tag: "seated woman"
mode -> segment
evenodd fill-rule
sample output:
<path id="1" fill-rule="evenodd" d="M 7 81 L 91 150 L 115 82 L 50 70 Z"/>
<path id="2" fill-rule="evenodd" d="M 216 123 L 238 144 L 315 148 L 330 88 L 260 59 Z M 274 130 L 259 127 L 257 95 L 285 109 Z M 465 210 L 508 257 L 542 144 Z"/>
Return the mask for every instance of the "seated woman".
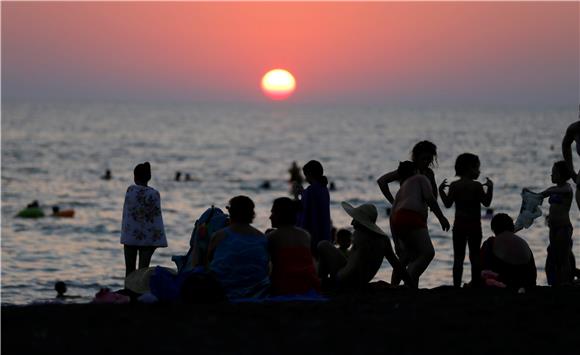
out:
<path id="1" fill-rule="evenodd" d="M 269 252 L 271 256 L 272 266 L 271 281 L 272 285 L 271 292 L 276 295 L 303 294 L 311 290 L 320 291 L 320 281 L 317 277 L 312 254 L 310 248 L 310 235 L 305 230 L 296 227 L 297 215 L 302 203 L 283 196 L 275 200 L 272 206 L 270 220 L 274 230 L 267 235 Z"/>
<path id="2" fill-rule="evenodd" d="M 411 280 L 394 253 L 389 238 L 376 224 L 378 214 L 375 206 L 371 204 L 364 204 L 356 208 L 345 202 L 342 202 L 342 207 L 353 219 L 351 223 L 355 230 L 352 236 L 352 246 L 348 259 L 333 245 L 328 241 L 321 241 L 318 246 L 320 256 L 319 263 L 319 275 L 322 279 L 328 277 L 336 282 L 337 286 L 341 288 L 362 288 L 371 281 L 381 266 L 384 256 L 389 262 L 403 277 L 406 283 Z"/>
<path id="3" fill-rule="evenodd" d="M 236 196 L 229 201 L 230 225 L 214 234 L 211 238 L 208 249 L 208 256 L 209 268 L 214 274 L 220 283 L 229 299 L 252 297 L 259 296 L 265 292 L 269 286 L 268 270 L 269 266 L 269 257 L 267 249 L 267 241 L 264 234 L 250 225 L 255 217 L 253 200 L 245 196 Z"/>
<path id="4" fill-rule="evenodd" d="M 498 275 L 496 280 L 511 288 L 530 287 L 536 285 L 537 272 L 532 251 L 525 240 L 514 234 L 514 224 L 512 219 L 506 214 L 501 213 L 495 215 L 491 222 L 491 228 L 496 237 L 489 237 L 483 244 L 481 250 L 482 274 L 488 270 Z"/>

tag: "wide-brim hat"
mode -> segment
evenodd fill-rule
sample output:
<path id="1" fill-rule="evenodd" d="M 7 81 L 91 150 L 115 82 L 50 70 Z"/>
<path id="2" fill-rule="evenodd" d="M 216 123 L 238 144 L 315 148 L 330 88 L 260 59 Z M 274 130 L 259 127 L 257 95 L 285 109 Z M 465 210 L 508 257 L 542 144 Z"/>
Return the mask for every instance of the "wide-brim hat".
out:
<path id="1" fill-rule="evenodd" d="M 368 229 L 378 234 L 384 236 L 388 236 L 381 228 L 376 225 L 378 214 L 376 207 L 372 204 L 363 204 L 358 207 L 351 206 L 348 202 L 344 201 L 341 204 L 346 213 L 359 223 Z"/>
<path id="2" fill-rule="evenodd" d="M 146 293 L 150 291 L 149 281 L 154 272 L 157 267 L 148 267 L 140 269 L 134 271 L 125 278 L 125 288 L 137 293 L 142 294 Z M 175 270 L 169 268 L 165 268 L 171 273 L 176 274 Z"/>

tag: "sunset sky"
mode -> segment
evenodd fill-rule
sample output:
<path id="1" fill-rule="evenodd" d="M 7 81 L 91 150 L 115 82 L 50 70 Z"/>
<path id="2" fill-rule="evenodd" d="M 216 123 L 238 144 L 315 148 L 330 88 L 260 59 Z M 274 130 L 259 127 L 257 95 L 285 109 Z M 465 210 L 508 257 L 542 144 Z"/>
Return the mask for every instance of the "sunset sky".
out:
<path id="1" fill-rule="evenodd" d="M 577 105 L 579 98 L 580 3 L 557 3 L 467 3 L 415 3 L 411 2 L 367 3 L 206 3 L 183 2 L 163 3 L 92 3 L 72 2 L 50 3 L 10 3 L 2 2 L 2 94 L 4 99 L 161 100 L 252 102 L 268 101 L 260 89 L 261 76 L 273 68 L 286 68 L 296 77 L 297 89 L 290 100 L 294 102 L 332 102 L 423 104 L 504 104 Z"/>

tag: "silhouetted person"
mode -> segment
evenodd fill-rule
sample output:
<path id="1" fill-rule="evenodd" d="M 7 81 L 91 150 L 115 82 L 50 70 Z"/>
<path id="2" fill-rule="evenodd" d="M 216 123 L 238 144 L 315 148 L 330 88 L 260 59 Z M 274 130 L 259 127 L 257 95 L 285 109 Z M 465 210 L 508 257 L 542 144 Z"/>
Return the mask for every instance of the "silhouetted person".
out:
<path id="1" fill-rule="evenodd" d="M 352 217 L 351 225 L 355 228 L 352 237 L 352 247 L 347 259 L 341 251 L 328 241 L 324 240 L 319 243 L 319 266 L 318 271 L 320 277 L 333 283 L 340 288 L 362 288 L 371 281 L 380 268 L 385 257 L 394 269 L 404 278 L 406 283 L 410 282 L 403 267 L 394 253 L 389 238 L 376 224 L 378 214 L 375 206 L 371 204 L 364 204 L 356 208 L 344 201 L 340 203 L 347 214 Z"/>
<path id="2" fill-rule="evenodd" d="M 302 204 L 302 208 L 299 214 L 297 226 L 308 231 L 311 237 L 311 249 L 315 257 L 317 257 L 316 247 L 321 240 L 331 241 L 330 197 L 327 186 L 328 180 L 324 175 L 323 168 L 320 162 L 312 160 L 303 166 L 303 172 L 309 185 L 302 193 L 301 200 Z"/>
<path id="3" fill-rule="evenodd" d="M 537 272 L 534 259 L 533 254 L 526 241 L 514 233 L 514 224 L 512 219 L 507 214 L 499 213 L 494 216 L 491 222 L 491 228 L 495 236 L 487 239 L 482 245 L 481 254 L 483 274 L 489 271 L 493 272 L 496 276 L 496 280 L 510 288 L 530 287 L 536 285 Z"/>
<path id="4" fill-rule="evenodd" d="M 437 149 L 436 145 L 429 141 L 421 141 L 414 146 L 412 150 L 411 159 L 416 165 L 419 173 L 427 177 L 432 188 L 435 199 L 437 199 L 437 186 L 432 168 L 435 164 L 437 160 Z M 394 201 L 394 198 L 389 188 L 389 183 L 399 181 L 397 170 L 394 170 L 381 176 L 377 181 L 380 189 L 383 194 L 392 205 Z"/>
<path id="5" fill-rule="evenodd" d="M 302 175 L 299 167 L 296 161 L 293 161 L 291 166 L 288 171 L 290 175 L 289 181 L 291 188 L 291 192 L 295 199 L 298 199 L 300 194 L 302 191 L 304 179 Z"/>
<path id="6" fill-rule="evenodd" d="M 454 257 L 453 270 L 453 283 L 455 287 L 461 287 L 466 244 L 469 249 L 469 257 L 471 265 L 471 286 L 479 286 L 481 273 L 480 260 L 480 251 L 482 239 L 481 214 L 481 205 L 489 208 L 493 195 L 493 183 L 488 177 L 483 185 L 476 180 L 480 174 L 480 161 L 477 155 L 469 153 L 463 153 L 457 157 L 455 165 L 456 176 L 460 179 L 448 185 L 446 178 L 439 187 L 441 199 L 444 205 L 449 209 L 455 202 L 455 218 L 452 232 Z M 483 190 L 485 185 L 488 191 Z M 448 193 L 444 190 L 449 187 Z"/>
<path id="7" fill-rule="evenodd" d="M 134 180 L 135 184 L 130 186 L 127 190 L 124 203 L 121 237 L 121 242 L 124 246 L 124 251 L 126 270 L 126 276 L 135 271 L 137 259 L 137 254 L 139 254 L 139 269 L 148 267 L 150 263 L 152 255 L 157 247 L 167 247 L 167 242 L 164 227 L 161 208 L 160 195 L 158 191 L 151 187 L 147 186 L 151 178 L 151 170 L 149 162 L 145 162 L 136 166 L 134 170 Z"/>
<path id="8" fill-rule="evenodd" d="M 191 175 L 188 173 L 186 173 L 185 176 L 185 181 L 191 181 L 192 179 L 191 180 Z"/>
<path id="9" fill-rule="evenodd" d="M 271 187 L 271 183 L 267 180 L 265 180 L 260 186 L 260 188 L 265 189 L 270 189 Z"/>
<path id="10" fill-rule="evenodd" d="M 266 234 L 268 241 L 268 249 L 271 257 L 272 269 L 270 277 L 272 285 L 272 293 L 277 295 L 290 294 L 302 294 L 312 290 L 320 292 L 320 281 L 317 275 L 311 251 L 310 235 L 305 230 L 296 227 L 297 215 L 301 207 L 301 202 L 287 197 L 275 199 L 272 207 L 270 219 L 273 230 Z"/>
<path id="11" fill-rule="evenodd" d="M 419 278 L 433 259 L 435 253 L 427 227 L 428 207 L 432 210 L 437 217 L 444 231 L 449 230 L 449 222 L 443 214 L 436 200 L 430 183 L 427 177 L 418 173 L 416 164 L 410 161 L 400 162 L 397 172 L 401 185 L 394 200 L 392 213 L 390 219 L 390 224 L 393 235 L 396 235 L 399 246 L 398 255 L 406 269 L 411 279 L 411 287 L 418 287 Z M 400 282 L 397 273 L 393 272 L 392 280 L 395 285 Z"/>
<path id="12" fill-rule="evenodd" d="M 579 121 L 571 124 L 567 129 L 564 137 L 562 143 L 562 151 L 563 157 L 571 173 L 571 178 L 576 184 L 576 202 L 579 209 L 580 209 L 580 172 L 578 173 L 574 170 L 572 151 L 572 143 L 576 142 L 576 152 L 580 158 L 580 119 Z"/>
<path id="13" fill-rule="evenodd" d="M 111 170 L 107 169 L 105 173 L 106 174 L 101 177 L 104 180 L 111 180 L 112 178 Z"/>
<path id="14" fill-rule="evenodd" d="M 336 186 L 334 182 L 330 182 L 329 187 L 329 191 L 334 191 L 336 190 Z"/>
<path id="15" fill-rule="evenodd" d="M 175 174 L 175 179 L 173 180 L 177 181 L 180 181 L 181 173 L 182 172 L 177 171 Z"/>
<path id="16" fill-rule="evenodd" d="M 546 264 L 546 272 L 549 284 L 556 286 L 571 283 L 573 279 L 572 266 L 570 262 L 570 256 L 572 252 L 572 238 L 573 228 L 569 216 L 573 198 L 573 190 L 568 181 L 571 177 L 571 171 L 565 161 L 558 161 L 552 166 L 551 178 L 552 182 L 557 185 L 548 188 L 540 193 L 545 199 L 547 196 L 550 206 L 548 219 L 549 233 L 549 239 L 548 256 Z"/>
<path id="17" fill-rule="evenodd" d="M 256 296 L 264 293 L 270 285 L 269 276 L 269 257 L 266 237 L 258 230 L 251 225 L 255 217 L 255 204 L 248 196 L 236 196 L 230 200 L 227 209 L 229 213 L 231 222 L 229 226 L 213 234 L 208 247 L 208 254 L 209 268 L 213 273 L 222 286 L 228 298 L 233 299 Z"/>
<path id="18" fill-rule="evenodd" d="M 62 299 L 66 297 L 65 294 L 67 291 L 67 287 L 65 283 L 61 281 L 57 281 L 59 282 L 56 282 L 54 288 L 57 293 L 56 299 L 57 298 Z"/>

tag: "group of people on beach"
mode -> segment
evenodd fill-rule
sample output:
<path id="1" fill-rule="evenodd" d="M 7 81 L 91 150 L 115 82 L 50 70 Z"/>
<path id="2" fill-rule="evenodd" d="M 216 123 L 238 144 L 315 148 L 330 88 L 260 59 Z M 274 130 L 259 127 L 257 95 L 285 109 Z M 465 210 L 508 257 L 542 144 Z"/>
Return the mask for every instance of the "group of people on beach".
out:
<path id="1" fill-rule="evenodd" d="M 410 161 L 400 162 L 396 170 L 386 173 L 377 180 L 378 186 L 392 206 L 390 217 L 391 238 L 376 224 L 378 213 L 374 204 L 351 205 L 342 201 L 343 210 L 352 218 L 352 234 L 344 230 L 339 231 L 342 248 L 337 248 L 333 240 L 328 181 L 320 162 L 311 160 L 301 168 L 308 187 L 302 190 L 302 179 L 296 163 L 290 170 L 293 198 L 281 197 L 273 201 L 270 219 L 272 228 L 264 233 L 251 226 L 255 216 L 253 200 L 246 196 L 234 196 L 227 207 L 229 224 L 209 237 L 209 244 L 193 265 L 210 271 L 229 299 L 244 298 L 263 294 L 282 295 L 300 294 L 325 288 L 342 289 L 361 289 L 372 280 L 386 258 L 393 268 L 391 285 L 399 285 L 402 280 L 407 287 L 417 288 L 421 277 L 434 257 L 435 251 L 426 225 L 429 209 L 434 213 L 444 231 L 452 228 L 437 202 L 438 196 L 447 209 L 455 204 L 455 216 L 452 233 L 454 255 L 453 272 L 453 286 L 461 287 L 466 246 L 469 251 L 472 278 L 468 285 L 473 287 L 486 286 L 524 288 L 536 285 L 536 268 L 533 254 L 525 240 L 517 235 L 512 218 L 503 213 L 496 214 L 490 222 L 494 235 L 482 244 L 481 205 L 489 207 L 493 198 L 493 183 L 488 177 L 483 184 L 477 181 L 480 175 L 480 161 L 477 155 L 470 153 L 459 154 L 455 163 L 457 180 L 448 185 L 446 178 L 438 187 L 432 167 L 437 163 L 437 146 L 430 141 L 420 141 L 413 147 Z M 578 184 L 578 175 L 574 171 L 569 150 L 573 141 L 580 144 L 580 121 L 570 126 L 563 141 L 564 160 L 555 162 L 552 169 L 552 186 L 539 193 L 550 203 L 548 258 L 546 268 L 549 283 L 555 286 L 571 284 L 577 271 L 572 253 L 572 224 L 569 216 L 574 192 L 568 180 L 573 179 Z M 152 176 L 150 164 L 146 162 L 134 168 L 135 184 L 128 188 L 124 203 L 121 239 L 125 254 L 126 276 L 134 273 L 139 255 L 138 269 L 148 267 L 155 248 L 167 246 L 162 217 L 159 192 L 147 185 Z M 391 192 L 390 185 L 397 181 L 400 186 L 395 196 Z M 580 198 L 577 189 L 576 198 L 580 208 Z"/>

